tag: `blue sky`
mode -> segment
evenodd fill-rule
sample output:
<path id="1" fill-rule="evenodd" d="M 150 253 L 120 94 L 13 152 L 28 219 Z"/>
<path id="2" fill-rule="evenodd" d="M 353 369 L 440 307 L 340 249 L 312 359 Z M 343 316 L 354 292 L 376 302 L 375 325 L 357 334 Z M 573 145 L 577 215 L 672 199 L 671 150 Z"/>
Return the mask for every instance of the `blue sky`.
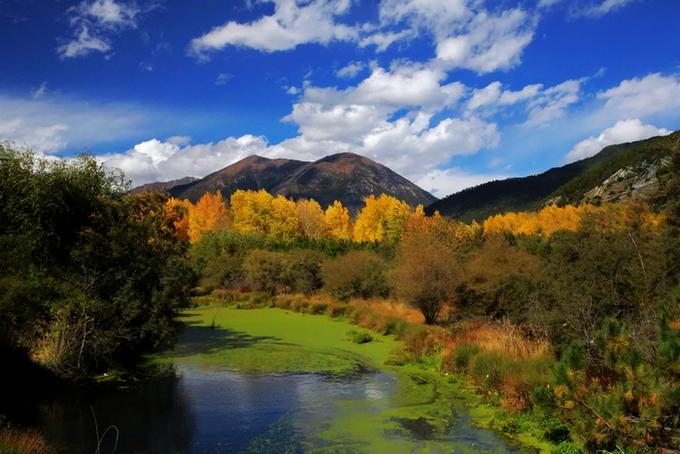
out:
<path id="1" fill-rule="evenodd" d="M 606 145 L 642 139 L 680 129 L 680 3 L 676 0 L 199 0 L 0 0 L 0 138 L 48 155 L 67 156 L 88 150 L 108 165 L 122 168 L 135 185 L 190 176 L 202 177 L 252 154 L 307 160 L 347 151 L 371 157 L 440 197 L 489 180 L 532 174 L 595 154 Z"/>

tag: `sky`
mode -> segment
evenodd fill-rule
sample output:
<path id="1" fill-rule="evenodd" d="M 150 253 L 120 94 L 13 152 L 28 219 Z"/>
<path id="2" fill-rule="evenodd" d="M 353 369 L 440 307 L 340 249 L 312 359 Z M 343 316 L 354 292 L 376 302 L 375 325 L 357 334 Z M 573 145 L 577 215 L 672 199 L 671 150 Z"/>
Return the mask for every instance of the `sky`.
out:
<path id="1" fill-rule="evenodd" d="M 122 169 L 135 186 L 149 182 L 207 175 L 251 155 L 312 161 L 334 153 L 354 152 L 386 165 L 439 198 L 491 180 L 535 174 L 593 155 L 607 145 L 667 134 L 680 128 L 680 2 L 673 0 L 143 0 L 0 0 L 0 138 L 47 156 L 69 157 L 90 151 L 108 166 Z"/>

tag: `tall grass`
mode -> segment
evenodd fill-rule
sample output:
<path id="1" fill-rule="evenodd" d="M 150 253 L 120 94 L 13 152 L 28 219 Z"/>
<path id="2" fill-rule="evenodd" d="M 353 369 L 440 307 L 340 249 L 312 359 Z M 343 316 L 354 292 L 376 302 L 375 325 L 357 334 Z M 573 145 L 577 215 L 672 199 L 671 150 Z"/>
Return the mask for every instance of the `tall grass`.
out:
<path id="1" fill-rule="evenodd" d="M 532 408 L 534 389 L 544 388 L 550 381 L 551 366 L 554 360 L 551 348 L 546 336 L 511 324 L 507 321 L 500 322 L 481 319 L 460 321 L 448 327 L 424 325 L 424 318 L 420 312 L 397 301 L 351 299 L 349 303 L 340 303 L 325 295 L 316 295 L 309 298 L 288 295 L 277 297 L 275 307 L 312 314 L 326 313 L 329 317 L 347 319 L 353 324 L 386 335 L 395 335 L 405 346 L 389 355 L 388 364 L 399 365 L 419 363 L 444 373 L 461 373 L 467 375 L 478 387 L 481 392 L 510 411 L 524 411 Z"/>
<path id="2" fill-rule="evenodd" d="M 42 433 L 35 429 L 27 428 L 5 427 L 0 428 L 0 454 L 55 454 L 59 451 L 47 443 L 43 437 Z"/>

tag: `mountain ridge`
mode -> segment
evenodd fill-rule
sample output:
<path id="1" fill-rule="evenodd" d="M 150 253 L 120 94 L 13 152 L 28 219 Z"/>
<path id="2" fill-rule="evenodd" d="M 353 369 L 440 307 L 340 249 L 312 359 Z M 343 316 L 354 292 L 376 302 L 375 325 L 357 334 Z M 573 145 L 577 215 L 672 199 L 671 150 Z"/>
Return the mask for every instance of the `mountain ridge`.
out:
<path id="1" fill-rule="evenodd" d="M 354 215 L 364 206 L 364 200 L 371 195 L 387 194 L 405 202 L 414 207 L 418 205 L 427 206 L 438 199 L 434 196 L 385 166 L 365 157 L 351 153 L 340 153 L 327 156 L 312 162 L 279 158 L 273 159 L 252 155 L 202 178 L 184 185 L 175 185 L 166 189 L 175 198 L 186 198 L 194 203 L 206 192 L 214 193 L 219 189 L 226 201 L 237 190 L 257 190 L 264 189 L 273 195 L 281 195 L 295 199 L 314 199 L 324 208 L 338 199 Z M 153 189 L 163 183 L 152 183 L 133 190 L 139 192 L 140 188 L 147 187 Z"/>

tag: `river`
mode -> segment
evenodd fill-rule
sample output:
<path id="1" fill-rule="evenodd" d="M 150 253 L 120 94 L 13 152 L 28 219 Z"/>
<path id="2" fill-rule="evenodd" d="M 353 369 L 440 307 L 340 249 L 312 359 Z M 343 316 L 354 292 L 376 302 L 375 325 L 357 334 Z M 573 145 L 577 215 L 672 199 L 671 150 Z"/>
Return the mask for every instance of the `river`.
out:
<path id="1" fill-rule="evenodd" d="M 277 453 L 381 453 L 518 452 L 518 448 L 509 446 L 493 432 L 473 427 L 458 389 L 428 371 L 410 371 L 387 367 L 365 368 L 397 342 L 389 338 L 365 347 L 344 340 L 341 334 L 352 327 L 320 316 L 306 317 L 277 310 L 226 312 L 217 329 L 205 329 L 210 315 L 207 311 L 194 314 L 176 348 L 156 360 L 158 373 L 122 387 L 61 396 L 40 408 L 39 426 L 45 430 L 47 438 L 62 448 L 64 453 L 168 454 Z M 335 341 L 327 345 L 315 340 L 316 330 Z M 302 358 L 308 360 L 309 367 L 300 362 Z M 313 340 L 306 345 L 302 338 Z"/>

